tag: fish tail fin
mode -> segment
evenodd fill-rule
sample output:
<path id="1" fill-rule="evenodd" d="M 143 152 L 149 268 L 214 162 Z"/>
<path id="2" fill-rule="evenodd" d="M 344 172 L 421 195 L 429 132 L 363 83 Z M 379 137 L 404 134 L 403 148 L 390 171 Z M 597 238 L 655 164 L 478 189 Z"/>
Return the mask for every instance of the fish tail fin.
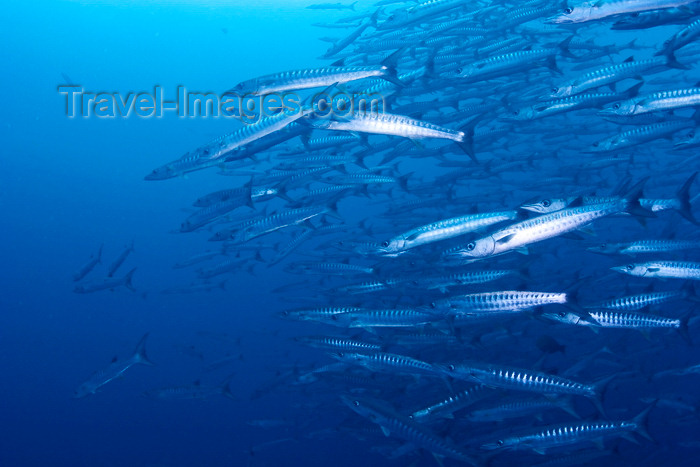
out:
<path id="1" fill-rule="evenodd" d="M 574 39 L 575 35 L 572 34 L 572 35 L 565 39 L 561 42 L 558 45 L 559 50 L 560 49 L 562 56 L 570 58 L 580 58 L 570 52 L 569 46 L 572 40 Z"/>
<path id="2" fill-rule="evenodd" d="M 608 418 L 603 406 L 605 395 L 610 382 L 618 375 L 613 374 L 594 383 L 594 397 L 591 398 L 592 403 L 596 406 L 596 408 L 599 412 L 604 418 Z"/>
<path id="3" fill-rule="evenodd" d="M 145 365 L 154 366 L 154 363 L 149 360 L 146 353 L 145 344 L 146 340 L 150 333 L 145 333 L 138 343 L 132 358 L 136 363 L 145 364 Z"/>
<path id="4" fill-rule="evenodd" d="M 401 87 L 405 87 L 405 83 L 401 81 L 398 77 L 397 69 L 397 65 L 399 57 L 406 51 L 406 47 L 402 47 L 394 52 L 384 59 L 381 63 L 386 69 L 387 74 L 382 77 L 386 80 Z"/>
<path id="5" fill-rule="evenodd" d="M 680 206 L 678 210 L 679 214 L 687 220 L 696 226 L 700 224 L 694 216 L 693 217 L 692 208 L 690 202 L 689 190 L 698 174 L 698 172 L 696 172 L 691 175 L 678 192 L 676 196 L 679 202 Z"/>
<path id="6" fill-rule="evenodd" d="M 132 281 L 133 275 L 137 268 L 134 268 L 128 272 L 125 276 L 124 279 L 124 283 L 125 287 L 126 287 L 133 292 L 137 291 L 136 290 L 133 286 Z"/>
<path id="7" fill-rule="evenodd" d="M 547 59 L 546 66 L 551 70 L 556 73 L 560 75 L 563 74 L 561 70 L 559 68 L 556 61 L 556 55 L 550 55 Z"/>
<path id="8" fill-rule="evenodd" d="M 646 83 L 642 81 L 632 86 L 623 92 L 625 98 L 632 98 L 637 96 L 641 87 Z"/>
<path id="9" fill-rule="evenodd" d="M 277 187 L 276 186 L 277 191 L 275 195 L 277 197 L 289 203 L 295 203 L 296 201 L 287 195 L 287 187 L 283 184 L 282 184 Z"/>
<path id="10" fill-rule="evenodd" d="M 673 50 L 670 50 L 663 53 L 666 58 L 666 66 L 673 68 L 684 70 L 688 70 L 689 67 L 677 61 Z"/>
<path id="11" fill-rule="evenodd" d="M 690 311 L 684 315 L 680 320 L 678 331 L 680 335 L 686 343 L 690 346 L 692 345 L 692 341 L 689 333 L 688 324 L 690 318 L 694 312 Z"/>
<path id="12" fill-rule="evenodd" d="M 411 172 L 409 173 L 404 175 L 397 178 L 397 181 L 402 190 L 408 192 L 408 181 L 410 178 L 414 173 L 415 172 Z"/>
<path id="13" fill-rule="evenodd" d="M 651 411 L 655 406 L 659 400 L 655 400 L 643 411 L 639 414 L 633 418 L 632 422 L 636 425 L 635 430 L 636 433 L 650 441 L 655 442 L 648 432 L 648 418 Z"/>
<path id="14" fill-rule="evenodd" d="M 472 121 L 460 129 L 463 134 L 461 141 L 457 141 L 456 143 L 464 153 L 468 155 L 473 162 L 479 164 L 479 160 L 475 157 L 474 144 L 474 129 L 477 122 Z"/>
<path id="15" fill-rule="evenodd" d="M 626 193 L 623 197 L 627 202 L 627 205 L 624 211 L 635 217 L 643 226 L 646 225 L 646 218 L 652 217 L 656 217 L 655 214 L 643 208 L 640 203 L 640 200 L 643 196 L 643 187 L 648 179 L 648 176 L 638 182 L 628 189 Z"/>
<path id="16" fill-rule="evenodd" d="M 369 25 L 370 25 L 375 28 L 377 27 L 378 23 L 379 14 L 382 12 L 382 8 L 378 8 L 372 15 L 369 20 Z"/>
<path id="17" fill-rule="evenodd" d="M 231 383 L 233 379 L 233 375 L 232 375 L 226 379 L 221 385 L 221 393 L 223 396 L 233 400 L 237 399 L 231 388 Z"/>
<path id="18" fill-rule="evenodd" d="M 559 405 L 560 408 L 577 419 L 581 419 L 582 418 L 575 410 L 575 408 L 571 397 L 570 397 L 563 399 Z"/>

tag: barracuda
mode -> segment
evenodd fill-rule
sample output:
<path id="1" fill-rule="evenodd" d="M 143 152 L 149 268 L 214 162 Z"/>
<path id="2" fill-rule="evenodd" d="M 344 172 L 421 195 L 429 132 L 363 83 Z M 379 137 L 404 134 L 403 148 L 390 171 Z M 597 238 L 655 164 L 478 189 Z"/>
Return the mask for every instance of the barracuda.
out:
<path id="1" fill-rule="evenodd" d="M 587 442 L 591 442 L 601 439 L 616 437 L 624 437 L 630 439 L 631 433 L 636 433 L 650 440 L 652 439 L 647 432 L 646 427 L 648 415 L 654 404 L 630 421 L 588 422 L 573 425 L 565 424 L 542 428 L 517 436 L 508 437 L 495 442 L 482 445 L 483 450 L 531 450 L 539 454 L 544 455 L 548 449 L 563 446 L 574 445 Z"/>
<path id="2" fill-rule="evenodd" d="M 419 410 L 413 412 L 409 417 L 420 422 L 442 418 L 446 418 L 450 419 L 454 418 L 453 413 L 470 406 L 478 402 L 495 394 L 495 393 L 489 386 L 478 384 L 458 393 L 454 394 L 439 402 Z"/>
<path id="3" fill-rule="evenodd" d="M 619 15 L 636 13 L 654 10 L 659 10 L 686 5 L 694 2 L 694 0 L 613 0 L 605 2 L 594 2 L 585 1 L 571 8 L 567 8 L 561 13 L 549 19 L 549 23 L 579 23 L 598 20 Z"/>
<path id="4" fill-rule="evenodd" d="M 334 350 L 344 352 L 378 352 L 382 350 L 382 346 L 377 344 L 373 344 L 345 338 L 325 336 L 304 336 L 295 338 L 295 341 L 308 346 L 316 348 Z"/>
<path id="5" fill-rule="evenodd" d="M 281 311 L 277 316 L 284 319 L 289 319 L 299 321 L 326 321 L 332 319 L 332 316 L 345 313 L 360 311 L 362 308 L 352 307 L 327 307 L 323 308 Z"/>
<path id="6" fill-rule="evenodd" d="M 527 120 L 533 120 L 580 109 L 593 108 L 597 108 L 601 105 L 630 96 L 635 96 L 643 83 L 638 83 L 623 93 L 593 93 L 579 94 L 539 103 L 519 109 L 515 109 L 506 115 L 500 118 L 504 120 L 522 121 Z"/>
<path id="7" fill-rule="evenodd" d="M 412 248 L 427 244 L 452 238 L 483 229 L 498 223 L 516 219 L 518 215 L 517 211 L 504 211 L 463 216 L 443 220 L 415 228 L 384 242 L 377 252 L 385 256 L 396 256 Z"/>
<path id="8" fill-rule="evenodd" d="M 512 251 L 543 240 L 556 237 L 581 228 L 598 219 L 626 211 L 633 202 L 623 198 L 609 202 L 564 209 L 523 221 L 504 228 L 488 236 L 470 243 L 463 247 L 443 253 L 443 258 L 450 260 L 461 260 L 465 258 L 483 258 L 497 255 Z"/>
<path id="9" fill-rule="evenodd" d="M 613 104 L 612 106 L 597 113 L 602 116 L 614 115 L 617 116 L 634 116 L 646 113 L 673 110 L 689 107 L 694 107 L 700 105 L 700 88 L 688 88 L 682 89 L 663 91 Z"/>
<path id="10" fill-rule="evenodd" d="M 588 250 L 596 253 L 611 254 L 620 254 L 633 255 L 649 253 L 662 253 L 676 251 L 683 251 L 687 250 L 700 249 L 700 242 L 683 240 L 642 240 L 626 243 L 621 243 L 603 244 L 596 246 L 587 248 Z"/>
<path id="11" fill-rule="evenodd" d="M 593 321 L 585 321 L 573 313 L 559 312 L 561 313 L 544 313 L 543 316 L 549 319 L 568 324 L 593 327 L 614 328 L 624 328 L 641 330 L 655 328 L 666 328 L 681 329 L 684 322 L 680 319 L 674 319 L 633 312 L 621 312 L 605 310 L 590 310 L 589 313 Z"/>
<path id="12" fill-rule="evenodd" d="M 458 144 L 468 155 L 471 150 L 468 146 L 468 136 L 463 131 L 459 131 L 400 115 L 385 113 L 365 112 L 367 113 L 356 113 L 343 120 L 316 119 L 312 121 L 311 125 L 316 128 L 340 131 L 358 132 L 399 136 L 416 140 L 432 138 L 450 140 Z"/>
<path id="13" fill-rule="evenodd" d="M 360 309 L 346 313 L 333 317 L 336 325 L 352 328 L 398 327 L 413 327 L 430 323 L 437 319 L 433 314 L 413 309 L 398 309 Z"/>
<path id="14" fill-rule="evenodd" d="M 500 404 L 496 406 L 473 410 L 466 415 L 466 418 L 474 422 L 496 422 L 539 414 L 539 412 L 555 409 L 560 409 L 572 415 L 577 418 L 581 418 L 576 413 L 571 402 L 570 398 L 564 398 L 551 400 L 543 398 L 539 400 L 522 400 Z"/>
<path id="15" fill-rule="evenodd" d="M 364 399 L 360 400 L 345 396 L 341 396 L 342 401 L 351 409 L 360 415 L 379 425 L 386 436 L 392 435 L 405 440 L 417 447 L 425 449 L 430 452 L 439 459 L 445 457 L 468 463 L 474 466 L 478 465 L 472 457 L 447 440 L 439 437 L 426 428 L 399 414 L 377 402 Z"/>
<path id="16" fill-rule="evenodd" d="M 635 61 L 631 58 L 622 63 L 602 68 L 588 72 L 575 79 L 565 82 L 558 86 L 551 89 L 550 98 L 559 98 L 581 93 L 590 89 L 613 84 L 624 79 L 633 78 L 642 74 L 651 72 L 653 70 L 661 71 L 665 67 L 678 67 L 677 63 L 670 61 L 665 57 L 657 57 L 649 59 Z"/>
<path id="17" fill-rule="evenodd" d="M 629 130 L 592 144 L 588 149 L 581 152 L 596 153 L 614 151 L 653 141 L 657 139 L 667 137 L 682 129 L 695 127 L 695 121 L 683 119 L 684 120 L 666 121 L 643 126 Z"/>
<path id="18" fill-rule="evenodd" d="M 494 281 L 509 276 L 517 276 L 521 273 L 516 270 L 488 270 L 486 271 L 477 271 L 473 272 L 457 273 L 444 276 L 420 278 L 416 281 L 417 285 L 425 288 L 429 290 L 438 288 L 441 292 L 445 293 L 449 287 L 453 287 L 466 285 L 481 284 Z"/>
<path id="19" fill-rule="evenodd" d="M 404 85 L 397 79 L 395 65 L 398 58 L 404 51 L 400 49 L 385 59 L 381 65 L 371 66 L 335 66 L 310 69 L 294 70 L 262 76 L 239 83 L 232 90 L 232 92 L 256 95 L 278 93 L 283 93 L 288 91 L 331 86 L 335 84 L 340 84 L 362 79 L 375 77 L 384 79 L 398 85 Z"/>
<path id="20" fill-rule="evenodd" d="M 681 279 L 700 280 L 700 263 L 679 261 L 648 261 L 650 262 L 630 264 L 623 266 L 612 267 L 611 270 L 638 277 L 657 278 L 674 278 Z"/>
<path id="21" fill-rule="evenodd" d="M 440 312 L 445 309 L 447 313 L 468 314 L 478 314 L 517 313 L 550 304 L 568 304 L 569 300 L 566 293 L 556 293 L 521 291 L 496 291 L 456 296 L 434 302 L 434 307 Z"/>
<path id="22" fill-rule="evenodd" d="M 442 370 L 444 374 L 453 378 L 470 381 L 492 387 L 532 392 L 543 394 L 567 394 L 583 396 L 599 402 L 603 390 L 609 379 L 604 380 L 597 384 L 583 384 L 561 377 L 529 370 L 472 362 L 464 364 L 452 365 L 434 365 L 438 370 Z"/>
<path id="23" fill-rule="evenodd" d="M 661 304 L 676 299 L 680 299 L 694 296 L 694 292 L 684 289 L 685 290 L 662 292 L 653 292 L 635 295 L 632 295 L 587 305 L 582 305 L 586 309 L 604 309 L 620 311 L 632 311 L 642 309 L 649 306 Z"/>
<path id="24" fill-rule="evenodd" d="M 154 364 L 146 357 L 145 344 L 148 334 L 147 332 L 139 341 L 134 352 L 130 358 L 123 360 L 115 360 L 107 367 L 97 372 L 88 380 L 81 385 L 74 393 L 73 398 L 81 398 L 96 393 L 99 388 L 119 377 L 127 370 L 136 364 L 140 364 L 152 366 Z"/>
<path id="25" fill-rule="evenodd" d="M 378 372 L 385 372 L 397 374 L 404 374 L 424 376 L 440 377 L 441 373 L 434 368 L 431 364 L 409 357 L 395 354 L 378 352 L 373 354 L 345 353 L 330 353 L 331 357 L 346 363 L 361 366 L 371 371 Z"/>
<path id="26" fill-rule="evenodd" d="M 495 56 L 475 62 L 465 67 L 456 70 L 457 74 L 456 77 L 463 83 L 489 79 L 501 76 L 508 73 L 528 70 L 540 64 L 538 63 L 544 61 L 546 66 L 555 71 L 561 73 L 558 69 L 556 64 L 555 57 L 565 48 L 565 44 L 560 48 L 546 48 L 513 52 Z"/>
<path id="27" fill-rule="evenodd" d="M 243 150 L 246 145 L 283 129 L 301 118 L 310 114 L 313 110 L 310 106 L 302 105 L 299 109 L 282 111 L 272 116 L 262 118 L 255 123 L 245 124 L 240 129 L 220 137 L 172 162 L 153 170 L 150 174 L 145 177 L 146 180 L 162 180 L 177 177 L 196 170 L 223 164 L 228 156 L 238 149 Z"/>
<path id="28" fill-rule="evenodd" d="M 296 225 L 323 214 L 331 213 L 332 209 L 326 206 L 316 207 L 307 207 L 287 210 L 279 213 L 268 216 L 247 227 L 241 236 L 241 240 L 245 242 L 260 236 L 292 225 Z"/>

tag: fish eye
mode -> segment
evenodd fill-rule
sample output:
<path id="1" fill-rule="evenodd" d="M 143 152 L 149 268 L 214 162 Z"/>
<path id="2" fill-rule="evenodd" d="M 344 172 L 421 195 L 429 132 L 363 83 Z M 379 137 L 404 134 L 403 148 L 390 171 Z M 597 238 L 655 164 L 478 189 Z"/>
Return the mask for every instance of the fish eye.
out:
<path id="1" fill-rule="evenodd" d="M 387 241 L 386 241 L 382 243 L 382 246 L 386 248 L 387 247 L 389 246 L 389 242 Z"/>
<path id="2" fill-rule="evenodd" d="M 688 134 L 688 137 L 693 138 L 695 137 L 695 133 L 694 131 L 690 131 Z"/>
<path id="3" fill-rule="evenodd" d="M 448 366 L 448 370 L 451 371 L 455 371 L 455 366 L 451 364 Z"/>
<path id="4" fill-rule="evenodd" d="M 620 104 L 618 103 L 616 103 L 611 107 L 616 110 L 620 108 Z"/>
<path id="5" fill-rule="evenodd" d="M 593 147 L 597 147 L 599 146 L 599 142 L 596 142 L 592 144 Z"/>
<path id="6" fill-rule="evenodd" d="M 519 116 L 520 111 L 521 110 L 516 110 L 512 113 L 517 116 L 518 114 Z"/>
<path id="7" fill-rule="evenodd" d="M 437 308 L 437 304 L 434 302 L 433 301 L 430 305 L 430 307 L 434 309 Z"/>
<path id="8" fill-rule="evenodd" d="M 632 264 L 629 265 L 627 265 L 626 268 L 629 272 L 630 271 L 634 270 L 635 266 Z"/>
<path id="9" fill-rule="evenodd" d="M 564 11 L 565 15 L 566 13 L 567 15 L 572 13 L 573 11 L 573 9 L 571 8 L 566 8 Z"/>
<path id="10" fill-rule="evenodd" d="M 462 67 L 458 67 L 460 68 L 457 68 L 456 72 L 459 74 L 461 74 L 463 72 L 463 68 Z"/>
<path id="11" fill-rule="evenodd" d="M 500 447 L 501 446 L 504 444 L 504 441 L 502 440 L 498 440 L 497 443 Z"/>
<path id="12" fill-rule="evenodd" d="M 474 250 L 476 246 L 475 242 L 470 242 L 466 247 L 467 250 L 470 251 Z"/>
<path id="13" fill-rule="evenodd" d="M 357 407 L 361 406 L 360 405 L 360 402 L 356 400 L 354 402 L 353 400 L 353 405 Z"/>
<path id="14" fill-rule="evenodd" d="M 562 318 L 566 316 L 565 312 L 561 311 L 562 312 L 558 312 L 558 316 Z"/>
<path id="15" fill-rule="evenodd" d="M 557 93 L 559 90 L 559 88 L 557 87 L 553 87 L 552 89 L 551 87 L 551 92 L 553 93 Z"/>
<path id="16" fill-rule="evenodd" d="M 549 207 L 551 205 L 551 201 L 547 199 L 546 199 L 542 201 L 542 205 L 545 207 Z"/>

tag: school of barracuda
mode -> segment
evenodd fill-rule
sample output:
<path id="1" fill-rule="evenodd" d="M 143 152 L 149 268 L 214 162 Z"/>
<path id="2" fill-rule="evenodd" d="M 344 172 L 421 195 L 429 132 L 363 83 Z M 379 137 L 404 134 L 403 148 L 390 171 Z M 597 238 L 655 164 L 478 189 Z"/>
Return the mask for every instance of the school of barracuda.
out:
<path id="1" fill-rule="evenodd" d="M 199 292 L 222 288 L 229 275 L 278 269 L 289 274 L 290 282 L 274 291 L 293 305 L 277 314 L 301 331 L 295 343 L 318 350 L 317 358 L 283 370 L 257 397 L 271 390 L 298 392 L 306 399 L 304 437 L 342 436 L 404 465 L 624 465 L 665 465 L 666 452 L 696 453 L 700 398 L 696 390 L 698 317 L 695 281 L 700 280 L 700 237 L 693 207 L 698 196 L 700 76 L 700 2 L 689 0 L 629 0 L 589 3 L 432 0 L 424 2 L 383 0 L 362 12 L 360 5 L 320 4 L 309 8 L 335 10 L 319 28 L 329 31 L 328 65 L 251 78 L 231 88 L 241 95 L 316 93 L 381 96 L 382 108 L 324 116 L 305 98 L 298 109 L 261 117 L 154 170 L 146 180 L 164 180 L 204 169 L 231 178 L 231 189 L 201 194 L 179 231 L 200 232 L 212 242 L 196 257 L 182 258 L 175 267 L 192 269 L 193 283 L 163 293 Z M 136 363 L 147 363 L 142 340 L 132 359 L 117 362 L 77 390 L 77 398 L 89 394 Z M 154 397 L 193 398 L 236 392 L 229 379 L 219 387 L 162 388 L 151 392 Z M 314 425 L 314 411 L 338 413 L 338 426 Z M 645 397 L 627 397 L 630 387 Z"/>

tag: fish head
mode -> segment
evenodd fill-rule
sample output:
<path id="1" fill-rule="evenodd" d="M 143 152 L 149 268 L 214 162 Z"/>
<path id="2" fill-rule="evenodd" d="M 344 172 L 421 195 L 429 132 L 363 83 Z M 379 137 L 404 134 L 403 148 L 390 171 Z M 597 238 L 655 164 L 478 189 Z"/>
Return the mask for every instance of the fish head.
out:
<path id="1" fill-rule="evenodd" d="M 481 449 L 490 451 L 494 450 L 513 449 L 518 445 L 518 439 L 514 437 L 509 437 L 511 438 L 506 438 L 500 439 L 494 442 L 481 445 Z"/>
<path id="2" fill-rule="evenodd" d="M 259 88 L 258 80 L 254 78 L 240 82 L 228 91 L 225 93 L 230 97 L 236 96 L 241 97 L 247 94 L 254 94 L 258 92 Z"/>
<path id="3" fill-rule="evenodd" d="M 534 106 L 530 106 L 522 108 L 510 110 L 504 115 L 498 118 L 507 121 L 522 121 L 531 120 L 535 118 L 536 112 Z"/>
<path id="4" fill-rule="evenodd" d="M 642 264 L 636 264 L 632 263 L 624 266 L 617 266 L 609 268 L 614 271 L 634 276 L 640 277 L 644 277 L 648 271 L 646 266 Z"/>
<path id="5" fill-rule="evenodd" d="M 620 252 L 620 247 L 616 244 L 610 244 L 605 243 L 594 246 L 586 247 L 587 251 L 590 251 L 594 253 L 605 254 L 614 254 Z"/>
<path id="6" fill-rule="evenodd" d="M 232 231 L 226 230 L 221 230 L 223 231 L 214 232 L 216 233 L 207 240 L 210 241 L 223 241 L 227 240 L 232 239 L 234 238 L 234 234 Z"/>
<path id="7" fill-rule="evenodd" d="M 285 310 L 277 313 L 276 312 L 276 316 L 282 319 L 289 320 L 309 320 L 308 314 L 307 314 L 302 311 L 297 311 Z"/>
<path id="8" fill-rule="evenodd" d="M 379 247 L 378 245 L 376 252 L 381 255 L 394 257 L 402 253 L 406 245 L 406 240 L 402 237 L 396 237 L 388 241 L 383 242 Z"/>
<path id="9" fill-rule="evenodd" d="M 379 421 L 383 419 L 380 415 L 367 401 L 359 399 L 355 397 L 345 395 L 341 395 L 341 399 L 344 404 L 359 415 L 375 423 L 379 423 Z"/>
<path id="10" fill-rule="evenodd" d="M 576 325 L 580 322 L 581 318 L 574 313 L 562 310 L 563 311 L 551 312 L 546 312 L 541 315 L 543 317 L 550 320 L 566 324 Z"/>
<path id="11" fill-rule="evenodd" d="M 474 257 L 487 257 L 493 255 L 495 250 L 496 242 L 492 236 L 488 236 L 478 240 L 470 242 L 464 247 L 462 251 L 465 256 Z"/>
<path id="12" fill-rule="evenodd" d="M 86 382 L 79 387 L 75 390 L 72 397 L 76 399 L 83 398 L 95 393 L 97 388 L 93 384 Z"/>
<path id="13" fill-rule="evenodd" d="M 524 203 L 519 208 L 525 210 L 532 212 L 544 214 L 560 210 L 566 208 L 569 204 L 565 198 L 542 198 Z"/>
<path id="14" fill-rule="evenodd" d="M 550 92 L 548 97 L 553 99 L 566 97 L 570 96 L 574 94 L 574 83 L 566 83 L 568 84 L 563 84 L 559 86 L 555 86 L 551 88 L 549 92 Z"/>
<path id="15" fill-rule="evenodd" d="M 674 143 L 674 149 L 682 149 L 686 147 L 693 146 L 700 143 L 700 134 L 696 134 L 695 128 L 694 129 L 681 136 L 681 138 Z"/>
<path id="16" fill-rule="evenodd" d="M 615 137 L 595 142 L 590 145 L 587 149 L 581 152 L 594 153 L 605 152 L 613 150 L 620 142 L 619 138 L 616 135 Z"/>
<path id="17" fill-rule="evenodd" d="M 630 116 L 634 114 L 638 107 L 636 103 L 632 101 L 625 101 L 621 102 L 616 102 L 609 106 L 599 111 L 598 115 L 602 117 L 623 116 Z"/>
<path id="18" fill-rule="evenodd" d="M 558 14 L 551 17 L 547 20 L 548 23 L 561 24 L 579 23 L 585 21 L 593 15 L 594 4 L 588 3 L 582 3 L 582 4 L 572 7 L 567 6 L 561 11 Z"/>
<path id="19" fill-rule="evenodd" d="M 173 178 L 177 176 L 177 173 L 173 170 L 169 164 L 155 169 L 144 177 L 144 180 L 152 181 L 157 180 L 163 180 Z"/>

